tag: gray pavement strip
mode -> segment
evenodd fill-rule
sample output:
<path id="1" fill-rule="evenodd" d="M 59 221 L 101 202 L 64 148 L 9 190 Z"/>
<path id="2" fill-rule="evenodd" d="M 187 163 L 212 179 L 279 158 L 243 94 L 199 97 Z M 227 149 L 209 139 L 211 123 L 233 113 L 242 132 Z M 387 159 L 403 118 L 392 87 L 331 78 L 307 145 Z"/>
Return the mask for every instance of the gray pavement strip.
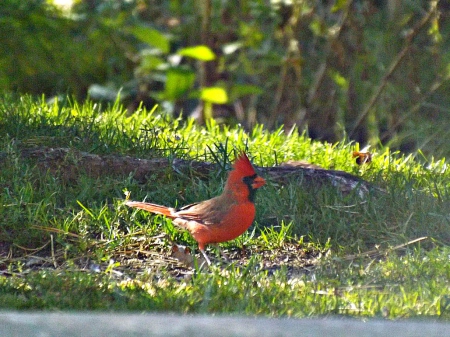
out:
<path id="1" fill-rule="evenodd" d="M 189 315 L 134 313 L 62 312 L 0 312 L 0 336 L 16 337 L 14 336 L 43 337 L 62 336 L 66 337 L 79 336 L 111 337 L 120 336 L 168 336 L 172 337 L 231 336 L 245 337 L 250 336 L 264 337 L 303 336 L 320 337 L 324 336 L 351 337 L 395 336 L 402 337 L 443 337 L 450 336 L 450 323 L 443 322 L 408 320 L 395 321 L 383 320 L 361 320 L 346 318 L 314 318 L 310 319 L 272 318 L 256 318 L 236 316 L 225 316 Z"/>

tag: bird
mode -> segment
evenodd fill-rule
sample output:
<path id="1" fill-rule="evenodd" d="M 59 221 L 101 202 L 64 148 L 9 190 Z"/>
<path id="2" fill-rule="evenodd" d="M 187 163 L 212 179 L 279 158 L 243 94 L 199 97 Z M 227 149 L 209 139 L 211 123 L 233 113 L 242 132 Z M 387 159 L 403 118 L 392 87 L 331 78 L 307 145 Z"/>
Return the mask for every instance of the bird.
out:
<path id="1" fill-rule="evenodd" d="M 233 169 L 229 173 L 222 193 L 214 198 L 191 204 L 178 209 L 161 205 L 151 203 L 134 201 L 126 201 L 124 204 L 130 207 L 148 211 L 152 213 L 162 215 L 172 220 L 173 224 L 187 230 L 198 244 L 199 249 L 208 265 L 212 265 L 205 251 L 206 244 L 216 244 L 232 240 L 244 233 L 252 224 L 256 215 L 255 200 L 256 190 L 260 188 L 266 184 L 266 180 L 256 173 L 245 152 L 241 152 L 237 157 L 233 165 Z"/>

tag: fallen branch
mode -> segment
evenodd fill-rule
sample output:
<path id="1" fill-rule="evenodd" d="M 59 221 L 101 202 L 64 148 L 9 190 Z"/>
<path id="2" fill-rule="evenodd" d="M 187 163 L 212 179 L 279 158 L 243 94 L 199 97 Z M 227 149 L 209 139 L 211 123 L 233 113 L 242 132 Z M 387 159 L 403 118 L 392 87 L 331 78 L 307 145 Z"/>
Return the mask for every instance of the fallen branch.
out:
<path id="1" fill-rule="evenodd" d="M 168 158 L 141 159 L 128 156 L 110 155 L 99 155 L 68 148 L 35 147 L 22 149 L 19 154 L 22 158 L 35 161 L 38 168 L 44 171 L 48 171 L 67 182 L 75 182 L 82 173 L 95 178 L 107 175 L 124 176 L 131 176 L 139 182 L 144 183 L 151 179 L 153 180 L 168 173 L 168 170 L 181 174 L 187 174 L 207 178 L 210 172 L 218 170 L 218 165 L 210 163 L 180 159 L 169 160 Z M 289 162 L 273 167 L 254 167 L 273 182 L 284 185 L 296 178 L 299 183 L 313 186 L 322 185 L 330 185 L 334 186 L 346 194 L 355 189 L 362 195 L 375 187 L 358 177 L 343 171 L 333 170 L 328 170 L 312 164 L 297 161 Z M 0 162 L 8 157 L 2 154 Z"/>

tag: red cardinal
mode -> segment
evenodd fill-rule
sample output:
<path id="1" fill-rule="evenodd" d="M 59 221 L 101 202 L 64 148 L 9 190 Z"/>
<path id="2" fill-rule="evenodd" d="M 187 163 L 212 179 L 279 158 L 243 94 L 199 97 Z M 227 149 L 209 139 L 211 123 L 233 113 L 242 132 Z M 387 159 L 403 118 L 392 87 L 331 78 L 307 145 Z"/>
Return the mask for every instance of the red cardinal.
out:
<path id="1" fill-rule="evenodd" d="M 251 225 L 255 216 L 255 208 L 254 201 L 256 189 L 260 188 L 265 184 L 265 180 L 256 174 L 248 158 L 245 153 L 241 153 L 234 164 L 234 169 L 229 174 L 222 194 L 211 199 L 185 206 L 179 209 L 170 208 L 165 206 L 150 203 L 129 201 L 125 203 L 128 206 L 145 210 L 157 214 L 163 215 L 172 219 L 173 223 L 188 230 L 195 240 L 198 242 L 199 248 L 208 264 L 212 264 L 204 251 L 206 244 L 225 242 L 234 239 L 244 233 Z"/>

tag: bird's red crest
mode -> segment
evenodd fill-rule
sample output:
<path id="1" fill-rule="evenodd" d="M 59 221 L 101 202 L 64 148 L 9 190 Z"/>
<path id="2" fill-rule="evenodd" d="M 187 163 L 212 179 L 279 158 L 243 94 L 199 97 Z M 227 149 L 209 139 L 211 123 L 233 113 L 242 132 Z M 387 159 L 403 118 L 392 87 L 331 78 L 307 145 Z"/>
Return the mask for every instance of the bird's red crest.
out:
<path id="1" fill-rule="evenodd" d="M 239 156 L 237 158 L 233 166 L 235 170 L 239 172 L 242 176 L 252 176 L 256 174 L 256 173 L 246 154 L 242 151 Z"/>

